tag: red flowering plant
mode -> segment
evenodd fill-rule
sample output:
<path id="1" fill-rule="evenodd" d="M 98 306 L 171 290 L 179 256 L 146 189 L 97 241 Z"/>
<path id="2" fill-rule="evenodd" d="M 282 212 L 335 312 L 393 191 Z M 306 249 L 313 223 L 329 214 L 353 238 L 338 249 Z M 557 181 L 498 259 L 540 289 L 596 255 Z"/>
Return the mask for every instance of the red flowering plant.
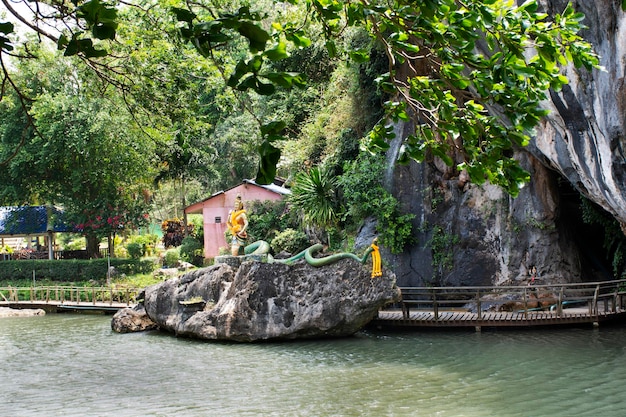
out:
<path id="1" fill-rule="evenodd" d="M 145 207 L 124 207 L 108 205 L 105 207 L 94 207 L 84 209 L 79 217 L 81 221 L 75 223 L 75 230 L 82 233 L 95 235 L 101 237 L 109 236 L 124 230 L 134 230 L 147 225 L 149 221 L 149 216 L 146 212 Z"/>

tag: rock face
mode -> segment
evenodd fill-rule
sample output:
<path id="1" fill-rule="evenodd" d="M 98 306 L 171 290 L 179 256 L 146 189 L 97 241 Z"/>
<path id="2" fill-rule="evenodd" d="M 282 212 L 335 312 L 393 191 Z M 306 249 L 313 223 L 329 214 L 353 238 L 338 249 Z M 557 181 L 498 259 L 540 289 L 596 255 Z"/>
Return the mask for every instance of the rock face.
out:
<path id="1" fill-rule="evenodd" d="M 161 329 L 178 335 L 212 340 L 251 341 L 348 336 L 355 333 L 376 316 L 378 309 L 400 299 L 400 293 L 395 284 L 395 275 L 386 270 L 381 278 L 370 278 L 370 269 L 351 259 L 344 259 L 332 265 L 316 268 L 302 261 L 292 266 L 278 263 L 244 262 L 237 270 L 225 263 L 197 270 L 145 289 L 143 302 L 134 309 L 141 316 L 140 309 L 145 308 L 145 316 Z M 132 314 L 122 310 L 113 317 L 112 328 L 120 332 L 129 331 L 124 317 Z"/>
<path id="2" fill-rule="evenodd" d="M 580 282 L 588 269 L 583 252 L 577 244 L 568 213 L 561 212 L 567 203 L 560 197 L 557 177 L 529 153 L 520 153 L 519 157 L 524 167 L 531 172 L 531 181 L 514 200 L 495 185 L 476 186 L 470 183 L 460 184 L 457 178 L 446 179 L 445 174 L 432 164 L 415 164 L 395 169 L 393 189 L 406 210 L 415 214 L 414 227 L 418 241 L 399 256 L 385 253 L 385 257 L 391 264 L 400 286 L 450 286 L 511 285 L 526 284 L 533 266 L 537 269 L 539 279 L 545 283 Z"/>
<path id="3" fill-rule="evenodd" d="M 552 111 L 537 131 L 531 152 L 562 174 L 574 188 L 609 212 L 624 225 L 626 221 L 626 87 L 624 82 L 626 59 L 626 15 L 621 8 L 622 2 L 611 0 L 578 0 L 572 2 L 577 10 L 585 14 L 584 24 L 589 27 L 580 34 L 593 45 L 594 49 L 600 56 L 600 64 L 606 69 L 589 71 L 570 67 L 566 72 L 570 82 L 560 93 L 552 92 L 545 106 Z M 548 13 L 564 10 L 569 0 L 539 0 L 541 4 Z"/>
<path id="4" fill-rule="evenodd" d="M 533 142 L 517 155 L 523 167 L 531 173 L 531 181 L 515 200 L 494 186 L 476 187 L 435 162 L 394 167 L 386 176 L 387 186 L 401 202 L 404 210 L 415 214 L 414 228 L 418 242 L 399 255 L 383 254 L 396 274 L 399 286 L 526 284 L 533 266 L 537 269 L 539 282 L 556 283 L 613 279 L 610 262 L 605 251 L 602 232 L 592 231 L 581 219 L 580 194 L 601 207 L 622 223 L 622 230 L 626 231 L 626 89 L 624 81 L 626 56 L 626 15 L 621 9 L 621 2 L 613 0 L 574 0 L 573 6 L 587 16 L 583 23 L 588 27 L 581 35 L 594 46 L 606 71 L 568 68 L 569 85 L 560 92 L 551 92 L 543 105 L 553 111 L 537 129 Z M 411 132 L 412 124 L 396 125 L 396 141 L 390 145 L 389 160 L 394 160 L 401 138 Z M 547 13 L 562 12 L 570 0 L 539 0 L 540 5 Z M 363 234 L 372 234 L 369 228 Z"/>

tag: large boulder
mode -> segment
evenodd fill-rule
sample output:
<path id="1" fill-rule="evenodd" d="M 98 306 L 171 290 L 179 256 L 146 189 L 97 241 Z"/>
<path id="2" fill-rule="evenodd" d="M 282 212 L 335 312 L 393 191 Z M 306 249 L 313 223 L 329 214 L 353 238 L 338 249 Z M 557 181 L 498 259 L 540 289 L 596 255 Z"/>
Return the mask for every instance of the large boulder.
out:
<path id="1" fill-rule="evenodd" d="M 371 269 L 352 259 L 343 259 L 331 265 L 320 267 L 314 267 L 302 261 L 292 265 L 246 261 L 237 269 L 225 263 L 193 271 L 145 289 L 142 302 L 134 310 L 145 308 L 145 315 L 161 329 L 178 335 L 212 340 L 250 341 L 350 336 L 376 317 L 379 308 L 400 299 L 400 292 L 395 283 L 395 275 L 385 269 L 382 277 L 371 278 Z M 121 311 L 113 317 L 112 326 L 115 331 L 124 331 L 119 324 L 119 318 L 125 314 Z"/>
<path id="2" fill-rule="evenodd" d="M 112 329 L 119 333 L 129 333 L 157 329 L 158 325 L 147 316 L 144 306 L 140 303 L 134 308 L 127 308 L 120 310 L 116 313 L 112 322 Z"/>

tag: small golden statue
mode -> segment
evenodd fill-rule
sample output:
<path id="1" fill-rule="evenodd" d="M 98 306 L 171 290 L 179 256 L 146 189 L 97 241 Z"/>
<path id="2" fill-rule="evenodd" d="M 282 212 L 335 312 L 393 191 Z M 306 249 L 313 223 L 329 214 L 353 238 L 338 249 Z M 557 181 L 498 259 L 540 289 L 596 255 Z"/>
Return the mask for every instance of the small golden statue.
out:
<path id="1" fill-rule="evenodd" d="M 229 211 L 227 226 L 229 229 L 232 236 L 231 245 L 231 254 L 238 257 L 241 247 L 245 246 L 245 243 L 248 236 L 246 230 L 248 226 L 248 221 L 245 209 L 240 195 L 238 195 L 235 200 L 234 205 L 234 209 Z"/>

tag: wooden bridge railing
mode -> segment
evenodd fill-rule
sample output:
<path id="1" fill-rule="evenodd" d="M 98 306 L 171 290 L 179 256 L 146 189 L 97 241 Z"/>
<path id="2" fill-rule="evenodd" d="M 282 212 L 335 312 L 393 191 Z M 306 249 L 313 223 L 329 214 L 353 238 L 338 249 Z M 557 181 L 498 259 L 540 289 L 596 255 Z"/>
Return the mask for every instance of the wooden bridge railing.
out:
<path id="1" fill-rule="evenodd" d="M 9 287 L 0 287 L 0 301 L 10 302 L 14 303 L 21 302 L 54 303 L 90 303 L 94 305 L 97 303 L 107 303 L 111 305 L 118 303 L 129 305 L 135 304 L 137 295 L 142 289 L 126 287 L 88 287 L 54 286 L 16 287 L 7 286 Z"/>
<path id="2" fill-rule="evenodd" d="M 480 319 L 483 311 L 520 311 L 526 313 L 535 310 L 544 310 L 555 311 L 559 317 L 565 308 L 575 306 L 588 308 L 590 316 L 596 316 L 602 314 L 614 313 L 624 308 L 624 298 L 626 294 L 626 279 L 600 282 L 543 285 L 538 283 L 530 286 L 501 286 L 489 287 L 485 286 L 465 287 L 401 287 L 402 295 L 401 307 L 405 318 L 408 318 L 411 307 L 424 310 L 434 311 L 435 318 L 438 319 L 440 310 L 451 310 L 458 309 L 475 311 Z"/>

